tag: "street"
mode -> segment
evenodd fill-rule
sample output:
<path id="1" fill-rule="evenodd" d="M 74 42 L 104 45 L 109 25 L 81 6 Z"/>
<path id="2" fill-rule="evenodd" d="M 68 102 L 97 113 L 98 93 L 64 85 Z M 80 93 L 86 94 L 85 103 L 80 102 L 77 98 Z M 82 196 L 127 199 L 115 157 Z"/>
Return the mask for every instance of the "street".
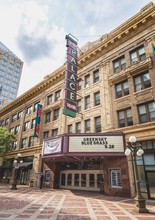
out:
<path id="1" fill-rule="evenodd" d="M 147 201 L 146 205 L 150 213 L 142 214 L 135 212 L 135 204 L 133 200 L 129 198 L 125 198 L 111 197 L 103 195 L 99 193 L 89 192 L 76 191 L 64 190 L 54 190 L 46 188 L 40 189 L 33 187 L 21 186 L 17 186 L 18 190 L 10 190 L 10 185 L 0 184 L 0 220 L 12 220 L 16 219 L 21 220 L 32 220 L 36 219 L 53 220 L 132 220 L 151 220 L 155 219 L 155 201 Z"/>

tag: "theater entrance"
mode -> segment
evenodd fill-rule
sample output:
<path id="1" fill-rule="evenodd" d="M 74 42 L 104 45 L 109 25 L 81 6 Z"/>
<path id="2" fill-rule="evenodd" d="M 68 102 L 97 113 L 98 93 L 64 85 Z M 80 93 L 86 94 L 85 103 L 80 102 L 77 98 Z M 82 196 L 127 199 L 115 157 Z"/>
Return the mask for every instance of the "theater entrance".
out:
<path id="1" fill-rule="evenodd" d="M 60 188 L 69 189 L 83 190 L 94 191 L 100 191 L 101 189 L 101 185 L 103 185 L 103 175 L 102 175 L 100 170 L 62 170 L 60 174 Z"/>

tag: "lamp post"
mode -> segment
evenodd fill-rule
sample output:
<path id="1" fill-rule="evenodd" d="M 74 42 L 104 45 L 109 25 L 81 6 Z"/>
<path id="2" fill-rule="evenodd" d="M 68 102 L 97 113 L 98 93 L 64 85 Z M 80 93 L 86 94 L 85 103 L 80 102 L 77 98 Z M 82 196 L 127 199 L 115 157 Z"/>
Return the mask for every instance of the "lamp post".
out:
<path id="1" fill-rule="evenodd" d="M 141 145 L 136 143 L 136 138 L 135 136 L 131 136 L 130 135 L 129 140 L 127 147 L 125 151 L 125 155 L 128 156 L 132 155 L 132 158 L 134 166 L 134 173 L 136 189 L 136 195 L 135 199 L 136 203 L 136 210 L 140 213 L 146 213 L 150 212 L 146 209 L 145 199 L 141 194 L 140 186 L 140 182 L 139 180 L 137 167 L 136 160 L 136 155 L 138 156 L 142 156 L 144 153 L 143 148 L 142 150 Z"/>
<path id="2" fill-rule="evenodd" d="M 18 171 L 17 173 L 20 164 L 24 162 L 22 161 L 24 160 L 20 159 L 21 155 L 19 152 L 13 162 L 14 172 L 13 182 L 12 185 L 11 189 L 14 190 L 18 189 L 17 188 L 17 175 Z"/>

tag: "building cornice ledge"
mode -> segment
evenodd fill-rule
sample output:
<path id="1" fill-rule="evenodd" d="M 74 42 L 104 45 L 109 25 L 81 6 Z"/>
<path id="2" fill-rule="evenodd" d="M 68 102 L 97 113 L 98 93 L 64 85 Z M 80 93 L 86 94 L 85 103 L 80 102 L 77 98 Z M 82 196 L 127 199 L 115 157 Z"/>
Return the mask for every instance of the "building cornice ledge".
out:
<path id="1" fill-rule="evenodd" d="M 95 46 L 88 50 L 79 57 L 79 61 L 78 62 L 80 67 L 82 67 L 87 64 L 85 63 L 92 62 L 92 60 L 97 58 L 99 57 L 113 48 L 115 48 L 121 40 L 121 43 L 126 40 L 127 36 L 129 38 L 133 36 L 130 34 L 134 32 L 135 36 L 138 31 L 139 31 L 139 27 L 143 27 L 143 29 L 145 29 L 148 22 L 153 21 L 155 24 L 155 4 L 151 2 L 140 10 L 140 12 L 139 12 L 124 23 L 109 33 L 100 38 L 100 39 L 99 43 L 95 45 Z"/>

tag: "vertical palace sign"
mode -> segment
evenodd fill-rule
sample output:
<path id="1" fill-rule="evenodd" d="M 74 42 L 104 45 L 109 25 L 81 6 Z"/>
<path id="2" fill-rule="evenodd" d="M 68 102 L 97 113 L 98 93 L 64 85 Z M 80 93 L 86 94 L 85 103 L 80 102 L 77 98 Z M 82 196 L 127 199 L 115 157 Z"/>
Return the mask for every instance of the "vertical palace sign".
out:
<path id="1" fill-rule="evenodd" d="M 66 72 L 66 76 L 65 91 L 64 106 L 63 110 L 63 114 L 73 117 L 76 117 L 77 103 L 76 97 L 77 95 L 77 41 L 73 36 L 69 34 L 70 35 L 66 35 L 66 41 L 67 53 Z"/>

